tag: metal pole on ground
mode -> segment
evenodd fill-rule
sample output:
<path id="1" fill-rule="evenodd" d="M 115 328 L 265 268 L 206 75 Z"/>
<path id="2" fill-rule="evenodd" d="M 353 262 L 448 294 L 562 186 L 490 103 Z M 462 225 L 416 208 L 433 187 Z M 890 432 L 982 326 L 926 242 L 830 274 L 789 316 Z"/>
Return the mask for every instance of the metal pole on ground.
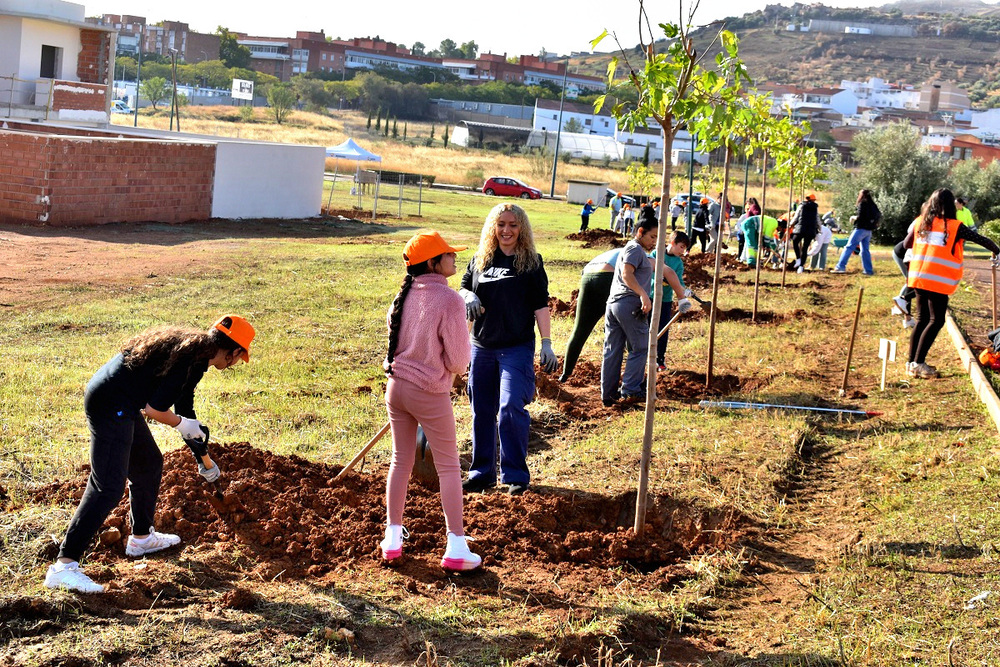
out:
<path id="1" fill-rule="evenodd" d="M 554 192 L 556 181 L 559 148 L 564 104 L 565 93 L 569 64 L 568 58 L 564 66 L 564 73 L 562 89 L 560 96 L 559 114 L 552 169 L 552 176 L 550 188 L 550 197 L 554 197 Z"/>
<path id="2" fill-rule="evenodd" d="M 864 285 L 859 288 L 856 310 L 850 341 L 842 385 L 839 394 L 842 396 L 846 395 L 847 388 L 850 369 L 853 352 L 860 315 L 863 295 L 864 291 Z"/>
<path id="3" fill-rule="evenodd" d="M 695 138 L 694 133 L 689 129 L 691 137 L 689 168 L 688 178 L 689 176 L 688 198 L 686 208 L 685 232 L 690 239 L 692 232 L 692 224 L 693 190 L 694 164 Z"/>

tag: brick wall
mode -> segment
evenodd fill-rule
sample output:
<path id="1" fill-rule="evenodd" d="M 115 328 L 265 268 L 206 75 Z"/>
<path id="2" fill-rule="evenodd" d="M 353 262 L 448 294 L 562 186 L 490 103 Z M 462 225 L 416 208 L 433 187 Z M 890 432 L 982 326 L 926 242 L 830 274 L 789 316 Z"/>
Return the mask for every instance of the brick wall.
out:
<path id="1" fill-rule="evenodd" d="M 81 50 L 78 56 L 78 63 L 77 76 L 80 82 L 109 85 L 108 76 L 108 59 L 110 51 L 111 34 L 103 31 L 80 29 Z"/>
<path id="2" fill-rule="evenodd" d="M 70 110 L 83 110 L 106 111 L 106 102 L 107 86 L 100 84 L 75 82 L 59 80 L 52 80 L 52 109 L 56 111 L 65 109 Z"/>
<path id="3" fill-rule="evenodd" d="M 72 136 L 0 130 L 0 222 L 60 225 L 87 225 L 114 222 L 136 222 L 155 221 L 172 223 L 208 219 L 211 214 L 215 159 L 215 145 L 134 139 L 104 138 L 98 132 L 88 136 Z"/>

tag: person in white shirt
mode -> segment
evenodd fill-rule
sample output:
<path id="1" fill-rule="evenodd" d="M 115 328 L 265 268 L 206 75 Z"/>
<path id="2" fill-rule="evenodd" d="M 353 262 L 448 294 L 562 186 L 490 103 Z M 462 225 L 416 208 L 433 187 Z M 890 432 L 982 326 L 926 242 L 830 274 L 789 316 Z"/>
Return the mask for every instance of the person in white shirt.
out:
<path id="1" fill-rule="evenodd" d="M 819 229 L 816 237 L 808 254 L 811 258 L 810 269 L 815 271 L 818 267 L 821 271 L 826 271 L 826 265 L 827 253 L 829 246 L 833 239 L 833 233 L 830 227 L 826 224 L 822 224 Z"/>

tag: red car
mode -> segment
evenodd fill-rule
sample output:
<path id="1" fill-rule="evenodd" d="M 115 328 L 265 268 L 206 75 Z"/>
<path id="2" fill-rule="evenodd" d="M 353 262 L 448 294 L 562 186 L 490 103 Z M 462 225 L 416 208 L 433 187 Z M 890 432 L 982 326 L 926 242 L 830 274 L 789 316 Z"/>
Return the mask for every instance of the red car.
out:
<path id="1" fill-rule="evenodd" d="M 528 185 L 517 179 L 506 177 L 492 177 L 485 181 L 481 191 L 486 195 L 490 195 L 519 197 L 523 199 L 540 199 L 542 195 L 541 191 Z"/>

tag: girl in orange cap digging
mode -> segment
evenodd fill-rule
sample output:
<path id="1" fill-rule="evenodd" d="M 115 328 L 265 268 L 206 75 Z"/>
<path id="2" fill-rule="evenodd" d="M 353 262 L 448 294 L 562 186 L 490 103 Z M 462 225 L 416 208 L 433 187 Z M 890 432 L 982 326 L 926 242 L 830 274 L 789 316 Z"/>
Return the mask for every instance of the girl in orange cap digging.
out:
<path id="1" fill-rule="evenodd" d="M 104 588 L 79 570 L 79 561 L 101 525 L 120 500 L 128 483 L 132 533 L 126 544 L 126 554 L 135 558 L 179 544 L 179 536 L 155 532 L 153 523 L 164 461 L 146 422 L 146 417 L 177 429 L 199 459 L 199 474 L 212 483 L 222 474 L 207 452 L 208 431 L 197 419 L 193 405 L 196 386 L 210 366 L 223 370 L 249 359 L 249 347 L 256 333 L 244 318 L 226 314 L 207 331 L 173 326 L 148 329 L 125 342 L 120 352 L 97 371 L 86 387 L 84 404 L 90 436 L 90 474 L 83 497 L 69 525 L 56 562 L 47 569 L 45 586 L 86 593 L 102 593 Z"/>
<path id="2" fill-rule="evenodd" d="M 480 565 L 482 559 L 468 548 L 464 531 L 461 471 L 458 455 L 455 421 L 450 394 L 455 374 L 463 373 L 469 365 L 471 353 L 465 303 L 462 297 L 448 285 L 447 279 L 456 273 L 456 251 L 466 250 L 465 246 L 452 247 L 436 232 L 424 230 L 409 240 L 403 254 L 407 274 L 388 314 L 388 353 L 383 365 L 387 374 L 386 401 L 393 441 L 392 459 L 387 479 L 386 499 L 388 520 L 384 538 L 380 544 L 383 558 L 388 562 L 402 556 L 402 543 L 407 534 L 402 525 L 408 482 L 416 454 L 418 424 L 424 429 L 438 475 L 448 543 L 440 566 L 451 571 L 472 570 Z"/>

